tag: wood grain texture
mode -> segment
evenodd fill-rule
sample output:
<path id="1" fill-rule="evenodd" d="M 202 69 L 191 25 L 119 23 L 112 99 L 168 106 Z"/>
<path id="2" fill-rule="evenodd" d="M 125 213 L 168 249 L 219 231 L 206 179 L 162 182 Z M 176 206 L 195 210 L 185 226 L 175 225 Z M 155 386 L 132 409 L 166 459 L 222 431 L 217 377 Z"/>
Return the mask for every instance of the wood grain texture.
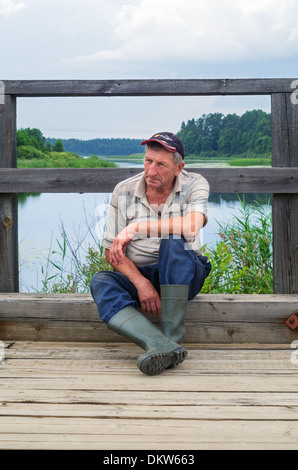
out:
<path id="1" fill-rule="evenodd" d="M 17 292 L 19 289 L 18 266 L 18 197 L 12 188 L 3 195 L 0 188 L 0 292 Z M 10 167 L 13 168 L 17 166 L 16 137 L 16 98 L 13 96 L 5 96 L 5 104 L 0 104 L 0 168 Z"/>
<path id="2" fill-rule="evenodd" d="M 135 345 L 122 343 L 97 343 L 17 342 L 5 344 L 5 360 L 0 367 L 0 421 L 0 449 L 92 450 L 106 450 L 105 455 L 109 455 L 113 449 L 131 451 L 173 450 L 181 455 L 180 450 L 185 450 L 184 454 L 191 455 L 197 450 L 282 449 L 297 450 L 298 414 L 298 392 L 297 365 L 291 362 L 293 351 L 290 346 L 245 344 L 241 345 L 187 344 L 188 357 L 179 367 L 167 371 L 160 376 L 150 377 L 143 375 L 136 366 L 136 361 L 142 350 Z M 101 453 L 96 458 L 100 464 Z M 146 452 L 142 452 L 142 458 L 146 458 Z"/>
<path id="3" fill-rule="evenodd" d="M 286 293 L 293 294 L 298 293 L 298 197 L 296 191 L 291 194 L 274 194 L 272 204 L 273 226 L 273 245 L 274 267 L 274 291 L 277 293 Z M 292 103 L 290 94 L 274 94 L 272 97 L 272 165 L 277 168 L 283 167 L 288 167 L 290 171 L 296 171 L 298 164 L 298 105 Z"/>
<path id="4" fill-rule="evenodd" d="M 292 93 L 291 84 L 295 78 L 267 78 L 263 79 L 169 79 L 117 80 L 4 80 L 5 93 L 21 97 L 32 96 L 36 97 L 49 96 L 139 96 L 212 95 L 264 95 L 274 93 Z"/>
<path id="5" fill-rule="evenodd" d="M 186 334 L 185 341 L 192 343 L 224 343 L 228 344 L 241 343 L 262 343 L 288 344 L 298 338 L 298 330 L 292 330 L 284 323 L 291 314 L 298 314 L 298 295 L 241 295 L 201 294 L 189 302 L 186 317 Z M 117 342 L 126 340 L 110 330 L 100 319 L 96 306 L 90 294 L 0 294 L 0 317 L 1 339 L 6 340 L 54 341 L 69 342 L 74 341 Z M 150 315 L 146 315 L 152 322 L 159 326 L 159 320 Z"/>
<path id="6" fill-rule="evenodd" d="M 65 192 L 82 193 L 112 192 L 116 184 L 123 180 L 141 172 L 140 168 L 120 168 L 110 169 L 106 168 L 90 169 L 71 169 L 67 168 L 51 169 L 24 169 L 0 169 L 0 193 L 16 192 L 51 193 Z M 186 168 L 190 172 L 198 173 L 206 178 L 210 185 L 210 192 L 215 193 L 280 193 L 285 194 L 298 192 L 298 168 L 263 168 Z"/>

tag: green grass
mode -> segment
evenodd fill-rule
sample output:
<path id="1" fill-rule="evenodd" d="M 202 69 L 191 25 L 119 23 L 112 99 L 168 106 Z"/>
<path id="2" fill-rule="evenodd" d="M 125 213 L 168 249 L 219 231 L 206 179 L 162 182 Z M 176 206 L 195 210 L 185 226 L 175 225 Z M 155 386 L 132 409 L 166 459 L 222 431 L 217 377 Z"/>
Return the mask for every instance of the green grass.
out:
<path id="1" fill-rule="evenodd" d="M 107 156 L 100 158 L 94 155 L 88 158 L 84 158 L 70 152 L 57 152 L 43 153 L 41 151 L 37 157 L 37 150 L 33 157 L 33 158 L 20 158 L 18 160 L 18 168 L 94 168 L 117 167 L 116 161 L 117 162 L 142 163 L 144 159 L 144 154 L 140 153 L 132 154 L 128 156 Z M 184 162 L 191 166 L 192 163 L 205 163 L 207 167 L 209 162 L 213 164 L 218 162 L 227 163 L 231 166 L 271 166 L 271 158 L 229 158 L 219 157 L 217 158 L 199 157 L 192 156 L 191 158 L 186 157 Z"/>
<path id="2" fill-rule="evenodd" d="M 118 156 L 102 156 L 101 158 L 107 161 L 112 162 L 117 162 L 115 161 L 121 162 L 125 162 L 142 163 L 144 160 L 144 153 L 137 153 L 133 154 L 125 156 L 122 155 Z"/>
<path id="3" fill-rule="evenodd" d="M 18 168 L 98 168 L 113 167 L 117 167 L 116 163 L 111 162 L 101 159 L 94 155 L 88 158 L 79 157 L 79 155 L 68 152 L 51 152 L 47 154 L 43 154 L 40 158 L 22 159 L 18 159 Z"/>
<path id="4" fill-rule="evenodd" d="M 229 161 L 229 165 L 232 166 L 242 166 L 240 167 L 249 166 L 271 166 L 272 163 L 270 158 L 241 158 L 237 159 L 233 159 L 232 161 Z"/>

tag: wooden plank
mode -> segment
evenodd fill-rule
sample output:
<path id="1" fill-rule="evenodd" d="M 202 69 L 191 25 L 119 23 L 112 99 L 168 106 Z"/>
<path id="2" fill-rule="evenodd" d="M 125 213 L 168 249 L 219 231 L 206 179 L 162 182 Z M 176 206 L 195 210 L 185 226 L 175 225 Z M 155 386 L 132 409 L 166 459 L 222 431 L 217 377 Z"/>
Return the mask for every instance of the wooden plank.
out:
<path id="1" fill-rule="evenodd" d="M 129 371 L 118 372 L 120 370 L 102 372 L 86 373 L 71 374 L 59 373 L 55 371 L 37 370 L 33 373 L 29 370 L 18 369 L 14 370 L 5 367 L 5 361 L 0 368 L 1 385 L 5 383 L 5 387 L 16 389 L 22 388 L 40 390 L 41 394 L 47 393 L 51 390 L 58 390 L 64 387 L 68 390 L 79 390 L 83 389 L 100 390 L 112 390 L 117 392 L 144 391 L 148 390 L 149 381 L 155 392 L 165 392 L 171 390 L 177 392 L 206 392 L 210 391 L 227 392 L 281 392 L 297 390 L 298 384 L 297 374 L 275 374 L 257 371 L 249 374 L 245 373 L 242 374 L 222 371 L 222 373 L 208 373 L 192 374 L 187 369 L 187 360 L 176 369 L 172 369 L 159 376 L 149 377 L 142 374 L 136 366 L 136 361 L 132 361 Z"/>
<path id="2" fill-rule="evenodd" d="M 18 267 L 18 200 L 16 194 L 9 194 L 15 191 L 8 191 L 8 194 L 2 194 L 0 189 L 0 292 L 16 292 L 19 290 Z M 16 98 L 11 96 L 6 96 L 2 105 L 0 102 L 0 168 L 13 167 L 17 167 L 16 140 Z"/>
<path id="3" fill-rule="evenodd" d="M 298 105 L 293 103 L 291 99 L 291 95 L 286 93 L 279 93 L 271 95 L 271 111 L 272 130 L 271 134 L 272 138 L 272 166 L 281 168 L 290 167 L 298 167 L 298 148 L 297 144 L 298 136 Z"/>
<path id="4" fill-rule="evenodd" d="M 140 173 L 140 168 L 118 168 L 72 169 L 68 168 L 50 169 L 6 169 L 0 169 L 0 192 L 5 193 L 14 192 L 53 193 L 58 192 L 73 193 L 91 193 L 112 192 L 116 184 L 125 179 Z M 207 179 L 210 185 L 210 192 L 216 193 L 298 193 L 298 168 L 272 168 L 268 167 L 252 168 L 186 168 L 190 172 L 199 173 Z"/>
<path id="5" fill-rule="evenodd" d="M 5 96 L 5 101 L 1 104 L 0 100 L 0 168 L 16 168 L 17 164 L 16 141 L 16 98 L 12 96 Z"/>
<path id="6" fill-rule="evenodd" d="M 115 391 L 107 390 L 87 389 L 71 390 L 67 388 L 46 390 L 41 391 L 30 388 L 22 389 L 19 382 L 17 387 L 6 387 L 6 379 L 2 379 L 1 392 L 0 398 L 3 408 L 0 413 L 5 413 L 5 406 L 9 405 L 14 406 L 20 405 L 20 407 L 26 404 L 31 403 L 35 405 L 51 405 L 60 406 L 67 405 L 92 406 L 94 405 L 112 407 L 143 406 L 145 405 L 159 408 L 163 407 L 186 406 L 194 407 L 203 406 L 220 406 L 224 407 L 241 406 L 247 406 L 251 408 L 255 406 L 262 407 L 286 407 L 290 410 L 297 407 L 298 399 L 297 392 L 246 392 L 242 391 L 238 392 L 233 391 L 229 392 L 215 391 L 202 392 L 191 391 L 173 393 L 168 391 L 159 391 L 153 394 L 151 389 L 142 391 Z"/>
<path id="7" fill-rule="evenodd" d="M 117 431 L 117 419 L 112 427 L 106 429 L 107 434 L 96 433 L 61 433 L 57 427 L 55 433 L 37 431 L 32 421 L 32 433 L 22 434 L 22 426 L 19 426 L 19 431 L 5 435 L 1 439 L 0 448 L 13 450 L 17 449 L 30 450 L 106 450 L 105 457 L 110 457 L 112 450 L 130 451 L 129 455 L 134 455 L 132 450 L 142 450 L 143 458 L 145 451 L 150 451 L 144 455 L 150 454 L 152 450 L 161 450 L 160 454 L 164 455 L 166 450 L 180 451 L 178 455 L 182 455 L 181 451 L 186 451 L 183 455 L 191 455 L 200 450 L 297 450 L 298 446 L 295 440 L 295 432 L 297 435 L 297 425 L 286 421 L 272 424 L 271 422 L 262 422 L 258 424 L 251 422 L 233 421 L 220 423 L 216 421 L 201 421 L 195 431 L 185 433 L 182 427 L 177 429 L 175 434 L 169 434 L 169 429 L 163 425 L 160 429 L 161 434 L 154 432 L 152 426 L 148 434 L 139 434 L 137 429 L 131 436 L 129 427 L 126 434 L 118 436 Z M 103 459 L 99 458 L 98 462 L 103 463 Z M 152 458 L 148 463 L 152 464 Z"/>
<path id="8" fill-rule="evenodd" d="M 133 79 L 129 80 L 4 80 L 5 93 L 21 97 L 72 96 L 144 96 L 209 95 L 259 95 L 285 92 L 292 93 L 291 84 L 294 78 L 267 78 L 263 79 L 149 79 L 137 80 Z"/>
<path id="9" fill-rule="evenodd" d="M 18 262 L 18 200 L 16 194 L 0 194 L 0 292 L 18 292 L 19 288 L 18 269 L 19 271 Z"/>
<path id="10" fill-rule="evenodd" d="M 102 360 L 117 361 L 120 359 L 135 357 L 136 353 L 137 347 L 131 343 L 107 343 L 74 342 L 70 343 L 36 342 L 22 342 L 18 341 L 11 344 L 5 351 L 5 359 L 34 360 L 58 360 L 62 361 L 72 359 L 77 361 L 94 360 L 98 361 L 99 355 Z M 221 350 L 221 360 L 230 360 L 234 355 L 235 348 L 238 352 L 237 358 L 255 363 L 256 359 L 260 358 L 268 360 L 272 362 L 283 360 L 289 357 L 290 345 L 272 344 L 259 344 L 243 343 L 230 345 L 226 344 L 198 343 L 188 343 L 186 346 L 190 353 L 189 358 L 193 360 L 198 356 L 207 360 L 214 360 L 214 351 Z"/>
<path id="11" fill-rule="evenodd" d="M 220 400 L 221 404 L 258 405 L 298 405 L 298 393 L 294 391 L 297 378 L 297 365 L 291 361 L 292 349 L 282 350 L 274 345 L 269 352 L 263 348 L 250 350 L 240 349 L 227 350 L 225 346 L 210 345 L 203 350 L 200 345 L 193 345 L 185 362 L 177 369 L 169 371 L 162 376 L 150 380 L 136 369 L 136 358 L 140 352 L 140 347 L 123 345 L 117 360 L 113 355 L 112 345 L 99 346 L 95 349 L 93 345 L 79 343 L 68 346 L 72 353 L 73 359 L 72 363 L 62 357 L 58 362 L 54 355 L 43 360 L 42 349 L 56 351 L 57 343 L 48 344 L 40 343 L 36 346 L 39 352 L 35 358 L 20 360 L 28 344 L 24 343 L 17 348 L 19 360 L 6 360 L 0 369 L 1 382 L 0 401 L 27 401 L 29 396 L 35 400 L 53 403 L 57 400 L 64 403 L 73 403 L 80 400 L 87 403 L 123 404 L 150 404 L 150 387 L 164 392 L 155 397 L 153 405 L 180 405 L 186 403 L 191 406 L 214 404 L 214 400 L 209 394 L 216 392 L 216 400 Z M 80 349 L 93 351 L 92 368 L 90 360 L 80 353 Z M 267 396 L 259 395 L 257 400 L 247 392 L 252 391 L 268 391 Z M 231 393 L 239 392 L 247 385 L 246 396 L 236 395 L 234 400 Z M 103 371 L 101 363 L 101 356 L 103 361 L 113 366 Z M 107 389 L 116 391 L 116 395 L 101 393 Z M 134 353 L 134 357 L 127 357 L 127 348 Z M 85 392 L 89 386 L 92 390 L 85 398 Z M 272 403 L 270 394 L 276 391 Z M 128 367 L 123 368 L 123 359 Z M 22 393 L 16 394 L 20 386 Z M 109 353 L 115 359 L 109 360 Z M 209 395 L 201 395 L 205 390 Z M 84 390 L 79 386 L 84 383 Z M 167 383 L 170 388 L 163 388 Z M 176 385 L 172 388 L 170 387 L 176 381 Z M 60 393 L 64 390 L 69 393 Z"/>
<path id="12" fill-rule="evenodd" d="M 132 419 L 136 420 L 143 419 L 169 419 L 169 416 L 176 420 L 235 420 L 267 420 L 272 422 L 281 420 L 298 421 L 298 410 L 297 401 L 295 406 L 265 406 L 236 404 L 224 405 L 215 404 L 203 405 L 174 405 L 154 406 L 145 403 L 137 405 L 132 404 L 124 405 L 112 405 L 90 404 L 78 403 L 80 404 L 60 404 L 13 403 L 9 402 L 0 408 L 0 412 L 1 420 L 3 416 L 44 417 L 86 418 L 107 419 Z"/>
<path id="13" fill-rule="evenodd" d="M 191 391 L 179 392 L 175 393 L 167 391 L 158 391 L 158 393 L 152 393 L 152 390 L 136 391 L 121 391 L 101 390 L 71 389 L 66 388 L 48 390 L 44 387 L 43 391 L 30 388 L 21 388 L 21 381 L 17 382 L 15 387 L 6 385 L 6 379 L 2 379 L 0 397 L 3 408 L 1 412 L 5 412 L 5 406 L 10 405 L 23 405 L 28 403 L 48 405 L 48 404 L 61 405 L 78 405 L 80 406 L 89 405 L 113 406 L 111 407 L 137 405 L 143 406 L 145 404 L 152 407 L 177 406 L 249 406 L 251 409 L 253 406 L 266 407 L 268 406 L 277 407 L 297 408 L 298 400 L 297 392 L 247 392 L 243 391 L 237 392 L 233 391 L 229 392 L 215 391 L 202 392 Z"/>
<path id="14" fill-rule="evenodd" d="M 221 374 L 223 370 L 227 373 L 239 374 L 240 375 L 246 374 L 265 373 L 274 375 L 278 374 L 283 375 L 297 374 L 297 364 L 291 362 L 293 350 L 294 349 L 276 353 L 272 351 L 264 353 L 264 351 L 258 354 L 250 354 L 247 350 L 237 354 L 237 360 L 235 360 L 235 350 L 228 354 L 218 353 L 218 350 L 211 350 L 209 356 L 201 351 L 196 352 L 188 347 L 188 357 L 180 373 L 187 374 L 194 376 L 210 373 Z M 144 352 L 138 348 L 134 348 L 129 356 L 125 355 L 121 356 L 121 352 L 115 357 L 104 354 L 100 348 L 94 351 L 93 358 L 78 359 L 72 358 L 59 359 L 43 358 L 10 358 L 5 356 L 5 363 L 2 365 L 3 375 L 8 368 L 12 375 L 23 373 L 28 373 L 28 369 L 33 376 L 36 373 L 52 375 L 54 371 L 58 377 L 60 375 L 71 376 L 74 374 L 103 374 L 111 372 L 127 373 L 135 366 L 138 356 Z M 270 371 L 268 372 L 268 366 L 270 366 Z M 214 354 L 218 354 L 216 358 Z"/>
<path id="15" fill-rule="evenodd" d="M 276 293 L 287 293 L 291 294 L 298 293 L 298 194 L 278 194 L 274 193 L 272 204 L 273 224 L 273 245 L 274 267 L 274 288 Z M 277 168 L 282 167 L 289 167 L 290 170 L 295 170 L 298 166 L 298 105 L 292 103 L 290 94 L 274 94 L 272 97 L 272 165 Z"/>
<path id="16" fill-rule="evenodd" d="M 242 322 L 232 321 L 208 321 L 200 316 L 196 322 L 191 322 L 186 317 L 186 329 L 185 342 L 190 343 L 201 342 L 199 343 L 229 344 L 238 343 L 257 342 L 258 344 L 267 343 L 289 344 L 298 339 L 297 331 L 291 329 L 285 325 L 285 319 L 281 320 L 281 325 L 267 321 L 258 323 L 253 321 Z M 98 342 L 107 341 L 113 343 L 121 341 L 125 342 L 129 341 L 124 338 L 109 330 L 104 323 L 99 320 L 95 322 L 75 322 L 55 321 L 51 320 L 45 321 L 33 320 L 21 321 L 17 320 L 13 321 L 1 320 L 0 324 L 1 328 L 1 337 L 6 340 L 49 341 L 64 341 L 71 342 L 75 341 L 94 342 Z"/>
<path id="17" fill-rule="evenodd" d="M 274 292 L 281 293 L 298 294 L 298 194 L 282 194 L 278 195 L 274 194 L 272 201 L 273 230 L 274 284 Z"/>
<path id="18" fill-rule="evenodd" d="M 6 377 L 25 377 L 30 373 L 32 377 L 47 377 L 51 376 L 60 377 L 84 376 L 115 374 L 115 373 L 124 374 L 135 373 L 136 363 L 137 358 L 143 351 L 135 345 L 120 345 L 115 349 L 107 344 L 103 346 L 98 344 L 96 348 L 90 348 L 82 343 L 80 348 L 69 346 L 69 354 L 63 354 L 64 350 L 56 351 L 55 342 L 47 350 L 49 354 L 45 354 L 42 345 L 32 353 L 26 354 L 26 346 L 23 346 L 24 352 L 18 348 L 13 355 L 11 349 L 5 352 L 5 361 L 1 367 L 1 375 Z M 211 345 L 207 348 L 203 349 L 196 344 L 187 344 L 188 356 L 183 366 L 179 368 L 179 375 L 189 375 L 193 377 L 210 373 L 220 375 L 224 374 L 245 375 L 265 374 L 285 376 L 293 374 L 297 376 L 297 353 L 295 348 L 279 349 L 227 349 L 222 346 Z"/>
<path id="19" fill-rule="evenodd" d="M 202 294 L 189 302 L 186 317 L 186 326 L 187 330 L 185 342 L 194 343 L 243 343 L 288 344 L 297 339 L 298 330 L 292 330 L 285 324 L 285 320 L 294 313 L 298 313 L 298 297 L 294 295 L 224 295 Z M 126 340 L 107 328 L 105 324 L 100 320 L 96 306 L 90 294 L 0 294 L 0 323 L 2 340 L 55 341 L 72 341 L 119 342 Z M 149 319 L 159 325 L 159 320 L 147 315 Z"/>

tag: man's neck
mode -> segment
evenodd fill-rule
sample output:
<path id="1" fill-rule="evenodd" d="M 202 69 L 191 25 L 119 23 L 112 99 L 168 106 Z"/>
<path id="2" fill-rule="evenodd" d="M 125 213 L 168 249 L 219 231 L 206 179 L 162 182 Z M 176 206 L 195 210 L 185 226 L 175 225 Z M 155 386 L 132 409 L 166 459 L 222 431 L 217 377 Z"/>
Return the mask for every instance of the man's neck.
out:
<path id="1" fill-rule="evenodd" d="M 159 191 L 154 188 L 147 187 L 146 190 L 146 196 L 149 203 L 150 204 L 157 204 L 159 205 L 165 203 L 172 189 L 170 189 Z"/>

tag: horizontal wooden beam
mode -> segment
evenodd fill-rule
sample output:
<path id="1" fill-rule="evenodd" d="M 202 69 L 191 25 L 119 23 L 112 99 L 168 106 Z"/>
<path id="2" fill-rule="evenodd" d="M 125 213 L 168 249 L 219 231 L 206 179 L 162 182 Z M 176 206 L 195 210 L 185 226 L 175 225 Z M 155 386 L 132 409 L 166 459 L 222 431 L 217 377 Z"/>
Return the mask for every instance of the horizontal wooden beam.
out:
<path id="1" fill-rule="evenodd" d="M 284 323 L 290 315 L 298 313 L 298 295 L 212 295 L 202 294 L 189 302 L 186 317 L 186 332 L 185 342 L 196 343 L 242 343 L 289 344 L 293 341 L 298 339 L 298 329 L 292 330 Z M 23 294 L 0 294 L 0 322 L 1 340 L 64 341 L 74 341 L 119 342 L 126 340 L 113 332 L 100 320 L 96 306 L 90 294 Z M 159 321 L 148 315 L 150 320 L 159 325 Z"/>
<path id="2" fill-rule="evenodd" d="M 72 193 L 95 193 L 112 192 L 117 183 L 140 172 L 139 168 L 125 168 L 74 169 L 61 168 L 57 169 L 28 169 L 0 168 L 0 193 Z M 188 168 L 187 171 L 201 174 L 209 181 L 211 193 L 298 193 L 298 168 L 281 168 L 261 167 L 259 168 Z"/>
<path id="3" fill-rule="evenodd" d="M 76 96 L 143 96 L 208 95 L 263 95 L 275 93 L 293 93 L 291 85 L 295 78 L 276 78 L 254 79 L 175 79 L 125 80 L 3 80 L 5 94 L 21 97 Z"/>

